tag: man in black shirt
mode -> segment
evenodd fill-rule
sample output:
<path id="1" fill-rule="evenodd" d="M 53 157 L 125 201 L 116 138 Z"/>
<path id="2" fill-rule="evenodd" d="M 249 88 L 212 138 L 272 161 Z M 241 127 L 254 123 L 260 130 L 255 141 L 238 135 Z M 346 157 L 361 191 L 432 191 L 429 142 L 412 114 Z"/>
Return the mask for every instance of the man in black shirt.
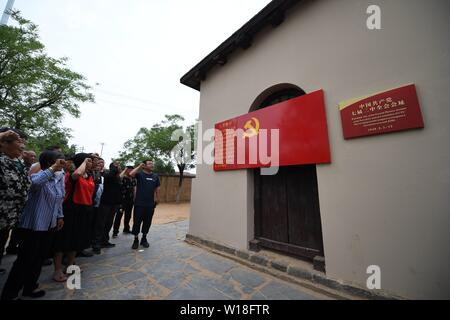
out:
<path id="1" fill-rule="evenodd" d="M 114 163 L 110 165 L 110 170 L 104 176 L 104 187 L 100 202 L 100 206 L 98 210 L 95 225 L 95 234 L 93 243 L 93 251 L 96 255 L 101 253 L 101 248 L 111 248 L 116 246 L 109 242 L 109 233 L 112 227 L 114 215 L 121 203 L 121 188 L 120 167 L 117 167 Z"/>
<path id="2" fill-rule="evenodd" d="M 117 211 L 114 222 L 113 238 L 118 236 L 120 226 L 123 214 L 124 216 L 124 226 L 123 233 L 130 234 L 131 232 L 129 223 L 130 223 L 134 202 L 134 193 L 136 185 L 136 179 L 130 177 L 130 173 L 134 168 L 131 166 L 127 166 L 125 170 L 121 173 L 122 181 L 122 199 L 121 208 Z"/>
<path id="3" fill-rule="evenodd" d="M 155 208 L 159 200 L 160 181 L 158 175 L 153 173 L 153 160 L 146 160 L 130 173 L 130 177 L 135 177 L 137 182 L 134 209 L 133 229 L 132 233 L 135 237 L 132 247 L 133 250 L 138 249 L 139 245 L 139 233 L 142 232 L 142 238 L 140 243 L 144 248 L 148 248 L 149 245 L 146 237 L 150 229 Z M 139 172 L 142 168 L 143 172 Z"/>

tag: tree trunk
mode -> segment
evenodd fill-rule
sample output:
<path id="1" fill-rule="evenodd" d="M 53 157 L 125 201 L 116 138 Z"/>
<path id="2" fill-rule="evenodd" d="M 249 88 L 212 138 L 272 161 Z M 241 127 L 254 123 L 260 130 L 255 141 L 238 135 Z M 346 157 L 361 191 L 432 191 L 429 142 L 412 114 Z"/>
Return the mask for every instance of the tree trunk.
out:
<path id="1" fill-rule="evenodd" d="M 180 176 L 179 177 L 179 182 L 178 189 L 176 197 L 176 203 L 179 204 L 181 195 L 182 188 L 182 184 L 184 176 L 184 170 L 186 165 L 184 164 L 177 164 L 177 168 L 178 166 Z"/>

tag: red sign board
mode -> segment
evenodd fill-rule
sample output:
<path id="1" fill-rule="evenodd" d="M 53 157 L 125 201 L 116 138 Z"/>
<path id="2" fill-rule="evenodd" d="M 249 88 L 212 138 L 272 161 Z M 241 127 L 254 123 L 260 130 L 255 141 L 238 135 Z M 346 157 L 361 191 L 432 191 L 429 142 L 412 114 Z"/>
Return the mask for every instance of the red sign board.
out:
<path id="1" fill-rule="evenodd" d="M 365 136 L 374 135 L 417 128 L 423 128 L 424 124 L 416 91 L 415 85 L 412 84 L 367 97 L 349 100 L 340 104 L 341 116 L 344 138 L 348 139 Z"/>
<path id="2" fill-rule="evenodd" d="M 323 90 L 315 92 L 296 98 L 216 124 L 214 170 L 218 171 L 277 166 L 327 163 L 331 163 Z"/>

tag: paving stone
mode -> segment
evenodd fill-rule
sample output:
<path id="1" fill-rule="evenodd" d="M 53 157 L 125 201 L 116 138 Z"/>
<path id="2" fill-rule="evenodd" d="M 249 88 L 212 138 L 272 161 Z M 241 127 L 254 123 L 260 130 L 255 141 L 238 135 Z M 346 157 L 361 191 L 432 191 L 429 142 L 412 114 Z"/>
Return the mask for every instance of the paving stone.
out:
<path id="1" fill-rule="evenodd" d="M 151 282 L 147 279 L 140 279 L 136 281 L 123 288 L 123 290 L 126 290 L 128 294 L 132 296 L 136 296 L 141 297 L 147 299 L 152 299 L 159 298 L 161 299 L 163 294 L 163 290 L 154 283 Z"/>
<path id="2" fill-rule="evenodd" d="M 262 294 L 261 292 L 257 291 L 257 292 L 252 295 L 251 294 L 250 300 L 267 300 L 267 297 Z"/>
<path id="3" fill-rule="evenodd" d="M 67 290 L 65 295 L 62 295 L 62 298 L 56 300 L 90 300 L 91 296 L 84 291 L 82 290 Z M 47 297 L 45 298 L 47 299 L 55 300 L 56 299 L 51 296 Z"/>
<path id="4" fill-rule="evenodd" d="M 171 300 L 230 300 L 230 297 L 219 291 L 209 286 L 201 286 L 202 290 L 199 290 L 198 283 L 193 284 L 189 283 L 186 285 L 184 285 L 176 290 L 172 291 L 170 295 L 165 298 Z"/>
<path id="5" fill-rule="evenodd" d="M 151 297 L 155 297 L 161 294 L 161 290 L 154 285 L 155 284 L 150 283 L 148 279 L 144 278 L 131 282 L 127 284 L 120 284 L 119 286 L 101 291 L 96 292 L 91 294 L 91 296 L 94 296 L 100 299 L 109 300 L 138 300 L 147 299 Z"/>
<path id="6" fill-rule="evenodd" d="M 127 272 L 116 276 L 116 277 L 122 284 L 126 284 L 136 280 L 145 278 L 146 277 L 144 273 L 136 271 L 130 271 L 132 272 Z"/>
<path id="7" fill-rule="evenodd" d="M 230 271 L 232 278 L 244 286 L 250 287 L 253 288 L 257 287 L 263 284 L 263 283 L 267 281 L 260 275 L 251 270 L 247 270 L 242 268 L 236 268 Z"/>
<path id="8" fill-rule="evenodd" d="M 120 267 L 108 265 L 101 265 L 97 266 L 93 266 L 89 268 L 83 269 L 83 271 L 81 274 L 81 278 L 90 279 L 88 278 L 103 277 L 109 275 L 120 274 L 118 273 L 123 273 L 127 270 L 125 269 Z"/>
<path id="9" fill-rule="evenodd" d="M 303 292 L 300 287 L 294 286 L 252 269 L 248 269 L 236 262 L 188 244 L 184 239 L 189 227 L 188 220 L 172 224 L 152 226 L 149 238 L 150 249 L 131 250 L 133 236 L 121 235 L 111 241 L 117 244 L 115 248 L 101 250 L 103 254 L 88 258 L 77 258 L 76 262 L 82 268 L 81 279 L 82 290 L 68 290 L 65 283 L 52 282 L 53 266 L 44 267 L 40 279 L 41 287 L 47 291 L 46 300 L 122 300 L 155 299 L 210 300 L 223 300 L 248 298 L 256 300 L 275 299 L 307 299 L 312 297 Z M 4 256 L 2 267 L 9 269 L 16 258 L 15 256 Z M 268 260 L 253 254 L 252 256 L 259 264 L 267 264 Z M 247 252 L 239 251 L 235 255 L 249 259 Z M 1 289 L 8 276 L 4 275 L 0 277 L 0 287 Z M 315 278 L 316 282 L 324 282 L 324 279 Z"/>
<path id="10" fill-rule="evenodd" d="M 136 257 L 141 260 L 143 260 L 149 262 L 156 260 L 164 256 L 164 251 L 156 249 L 157 248 L 151 247 L 153 248 L 145 249 L 141 249 L 135 252 Z"/>
<path id="11" fill-rule="evenodd" d="M 223 274 L 235 266 L 233 265 L 236 265 L 230 262 L 225 259 L 214 256 L 210 254 L 201 254 L 201 255 L 194 257 L 192 260 L 197 262 L 198 263 L 204 268 L 210 271 L 221 275 Z"/>
<path id="12" fill-rule="evenodd" d="M 187 275 L 189 275 L 198 274 L 200 271 L 191 265 L 190 264 L 186 264 L 183 269 L 183 273 Z"/>
<path id="13" fill-rule="evenodd" d="M 276 281 L 270 281 L 269 283 L 259 290 L 260 292 L 270 300 L 313 300 L 314 297 L 290 286 L 288 284 Z"/>
<path id="14" fill-rule="evenodd" d="M 143 300 L 146 298 L 145 297 L 138 295 L 132 294 L 128 288 L 122 288 L 124 289 L 107 291 L 99 294 L 99 299 L 104 300 Z"/>
<path id="15" fill-rule="evenodd" d="M 98 279 L 94 279 L 90 281 L 82 281 L 81 286 L 83 291 L 84 290 L 92 291 L 101 290 L 99 291 L 106 289 L 114 287 L 121 285 L 121 281 L 120 283 L 115 277 L 112 276 L 108 276 L 103 278 Z"/>
<path id="16" fill-rule="evenodd" d="M 153 278 L 156 279 L 164 278 L 170 276 L 174 273 L 178 272 L 183 269 L 185 264 L 181 262 L 174 258 L 169 257 L 165 257 L 157 261 L 150 263 L 144 265 L 141 270 Z"/>
<path id="17" fill-rule="evenodd" d="M 179 259 L 189 259 L 193 257 L 202 253 L 204 252 L 200 249 L 189 245 L 183 242 L 178 244 L 171 247 L 167 254 L 176 256 Z"/>
<path id="18" fill-rule="evenodd" d="M 129 267 L 133 265 L 137 262 L 136 259 L 135 255 L 131 256 L 130 255 L 122 258 L 115 259 L 111 264 L 112 265 L 127 268 L 125 267 Z"/>
<path id="19" fill-rule="evenodd" d="M 173 290 L 181 286 L 183 282 L 186 278 L 186 276 L 185 274 L 180 272 L 181 273 L 177 273 L 165 278 L 161 279 L 156 279 L 157 282 L 161 285 L 171 290 Z"/>
<path id="20" fill-rule="evenodd" d="M 225 273 L 222 277 L 222 279 L 227 280 L 227 281 L 232 279 L 232 277 L 228 272 L 226 275 Z"/>
<path id="21" fill-rule="evenodd" d="M 167 300 L 204 300 L 204 299 L 201 295 L 200 297 L 198 290 L 194 288 L 184 285 L 182 287 L 176 288 L 178 289 L 173 291 L 166 297 L 164 298 Z"/>
<path id="22" fill-rule="evenodd" d="M 241 290 L 246 294 L 252 294 L 254 292 L 254 288 L 247 287 L 243 286 Z"/>
<path id="23" fill-rule="evenodd" d="M 196 287 L 200 290 L 208 290 L 212 288 L 216 290 L 227 297 L 227 298 L 237 300 L 241 298 L 241 293 L 235 289 L 233 285 L 229 281 L 225 281 L 220 278 L 211 278 L 203 276 L 202 277 L 198 276 L 194 276 L 189 283 L 190 286 Z"/>

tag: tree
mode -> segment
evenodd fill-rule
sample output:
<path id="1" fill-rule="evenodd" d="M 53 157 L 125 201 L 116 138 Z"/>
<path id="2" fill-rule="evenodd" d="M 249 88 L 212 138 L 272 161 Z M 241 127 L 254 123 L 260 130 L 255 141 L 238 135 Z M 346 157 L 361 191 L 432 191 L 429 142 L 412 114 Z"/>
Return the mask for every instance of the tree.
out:
<path id="1" fill-rule="evenodd" d="M 184 171 L 187 169 L 191 169 L 195 168 L 196 154 L 195 146 L 196 130 L 196 125 L 191 125 L 184 129 L 180 129 L 172 133 L 172 137 L 171 140 L 178 142 L 172 149 L 171 154 L 171 161 L 178 167 L 179 173 L 179 184 L 177 193 L 176 198 L 177 203 L 179 203 L 182 189 L 182 184 L 184 177 Z"/>
<path id="2" fill-rule="evenodd" d="M 70 129 L 61 127 L 61 121 L 66 114 L 76 117 L 80 116 L 79 103 L 83 102 L 94 101 L 93 95 L 89 92 L 90 88 L 86 83 L 86 79 L 81 75 L 72 71 L 66 66 L 67 58 L 56 59 L 48 56 L 45 52 L 45 46 L 40 42 L 37 27 L 34 23 L 21 17 L 20 12 L 12 12 L 12 17 L 17 23 L 18 27 L 6 26 L 0 26 L 0 125 L 13 127 L 24 131 L 30 138 L 30 148 L 41 148 L 44 143 L 59 144 L 67 151 L 75 146 L 69 147 Z"/>
<path id="3" fill-rule="evenodd" d="M 27 143 L 27 149 L 35 151 L 37 155 L 38 154 L 47 147 L 52 146 L 60 146 L 62 149 L 64 154 L 76 154 L 78 149 L 76 145 L 70 145 L 68 139 L 70 137 L 71 137 L 69 129 L 56 127 L 52 127 L 45 130 L 40 130 L 35 132 L 33 136 L 28 138 Z"/>
<path id="4" fill-rule="evenodd" d="M 184 128 L 180 123 L 184 121 L 183 117 L 179 115 L 166 115 L 164 120 L 149 129 L 145 128 L 141 128 L 135 137 L 124 144 L 124 150 L 120 154 L 119 161 L 127 163 L 133 163 L 137 164 L 145 159 L 154 159 L 155 165 L 155 172 L 164 173 L 175 173 L 174 167 L 177 167 L 180 175 L 177 196 L 178 203 L 181 194 L 184 171 L 195 167 L 195 152 L 194 148 L 195 134 L 195 126 L 193 125 Z"/>

